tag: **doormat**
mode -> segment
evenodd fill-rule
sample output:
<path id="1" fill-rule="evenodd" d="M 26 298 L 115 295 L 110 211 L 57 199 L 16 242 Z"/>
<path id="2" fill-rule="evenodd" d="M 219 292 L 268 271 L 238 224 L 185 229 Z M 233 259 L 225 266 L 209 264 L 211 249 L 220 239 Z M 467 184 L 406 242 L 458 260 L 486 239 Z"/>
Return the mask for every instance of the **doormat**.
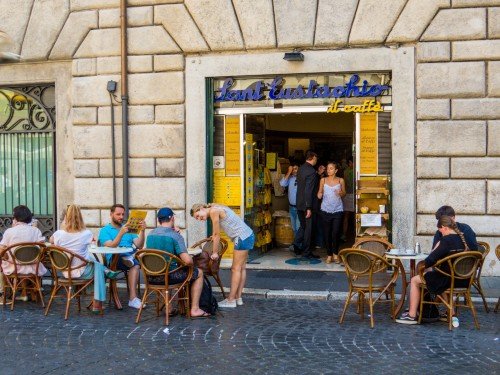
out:
<path id="1" fill-rule="evenodd" d="M 321 260 L 312 258 L 313 259 L 302 257 L 300 258 L 294 258 L 286 260 L 285 263 L 292 265 L 309 265 L 320 264 L 321 262 Z"/>

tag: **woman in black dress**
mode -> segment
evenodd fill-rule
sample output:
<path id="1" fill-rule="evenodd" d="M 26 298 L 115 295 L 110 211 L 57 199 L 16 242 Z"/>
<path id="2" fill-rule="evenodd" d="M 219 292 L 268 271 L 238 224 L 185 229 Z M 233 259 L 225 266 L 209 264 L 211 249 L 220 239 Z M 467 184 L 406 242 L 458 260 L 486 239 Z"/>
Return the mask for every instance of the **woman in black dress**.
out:
<path id="1" fill-rule="evenodd" d="M 468 249 L 463 233 L 460 232 L 455 222 L 448 216 L 442 216 L 439 220 L 437 226 L 438 230 L 443 236 L 429 255 L 425 260 L 425 266 L 427 270 L 440 260 L 454 253 Z M 395 322 L 406 324 L 418 324 L 417 312 L 420 301 L 420 285 L 422 282 L 420 275 L 416 275 L 411 280 L 409 312 L 405 312 Z M 438 271 L 430 270 L 424 274 L 425 281 L 427 288 L 431 294 L 440 295 L 451 286 L 451 279 Z M 455 280 L 456 287 L 465 287 L 469 280 Z M 445 264 L 442 271 L 450 272 Z"/>

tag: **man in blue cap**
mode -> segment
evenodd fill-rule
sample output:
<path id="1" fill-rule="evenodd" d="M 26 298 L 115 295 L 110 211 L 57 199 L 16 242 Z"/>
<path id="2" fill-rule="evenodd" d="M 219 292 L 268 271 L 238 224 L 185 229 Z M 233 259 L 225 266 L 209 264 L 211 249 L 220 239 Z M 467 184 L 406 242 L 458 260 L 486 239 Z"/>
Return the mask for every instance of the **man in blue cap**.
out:
<path id="1" fill-rule="evenodd" d="M 157 227 L 148 235 L 146 243 L 146 248 L 161 250 L 168 252 L 177 256 L 187 265 L 193 265 L 193 261 L 191 257 L 188 253 L 184 239 L 175 227 L 175 216 L 173 211 L 167 207 L 159 209 L 157 216 Z M 203 273 L 199 268 L 194 268 L 191 280 L 191 317 L 207 317 L 211 315 L 200 309 L 199 302 L 203 286 Z M 169 284 L 178 284 L 183 282 L 187 276 L 187 272 L 184 268 L 169 274 Z M 174 269 L 178 266 L 172 262 L 170 268 Z"/>

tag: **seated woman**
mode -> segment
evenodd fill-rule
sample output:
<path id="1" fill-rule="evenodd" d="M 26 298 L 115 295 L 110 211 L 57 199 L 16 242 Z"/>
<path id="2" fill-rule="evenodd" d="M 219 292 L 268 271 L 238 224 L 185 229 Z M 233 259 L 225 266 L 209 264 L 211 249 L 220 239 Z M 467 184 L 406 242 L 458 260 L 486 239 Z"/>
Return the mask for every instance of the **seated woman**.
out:
<path id="1" fill-rule="evenodd" d="M 78 278 L 87 279 L 94 278 L 94 297 L 93 312 L 98 313 L 102 311 L 102 302 L 106 300 L 106 291 L 105 276 L 113 280 L 120 273 L 109 270 L 96 260 L 88 250 L 88 245 L 92 242 L 93 236 L 92 232 L 86 228 L 79 206 L 73 205 L 69 205 L 67 209 L 61 225 L 62 229 L 55 232 L 50 239 L 51 243 L 65 248 L 84 258 L 89 262 L 86 267 L 82 267 L 72 271 L 71 278 Z M 73 258 L 72 267 L 76 267 L 82 263 L 80 259 Z M 64 272 L 64 277 L 69 277 Z"/>
<path id="2" fill-rule="evenodd" d="M 443 237 L 436 245 L 434 249 L 425 260 L 425 267 L 430 268 L 440 260 L 458 251 L 462 251 L 468 249 L 463 233 L 460 232 L 455 222 L 448 216 L 442 216 L 438 221 L 437 228 Z M 400 318 L 396 319 L 396 323 L 409 324 L 418 324 L 417 312 L 420 302 L 420 286 L 422 282 L 420 275 L 416 275 L 411 280 L 409 311 L 402 314 Z M 424 273 L 425 283 L 430 293 L 436 295 L 440 295 L 446 299 L 447 297 L 444 293 L 451 285 L 451 279 L 438 271 L 432 270 Z M 469 280 L 455 280 L 456 287 L 465 287 Z M 450 272 L 445 264 L 442 271 Z"/>

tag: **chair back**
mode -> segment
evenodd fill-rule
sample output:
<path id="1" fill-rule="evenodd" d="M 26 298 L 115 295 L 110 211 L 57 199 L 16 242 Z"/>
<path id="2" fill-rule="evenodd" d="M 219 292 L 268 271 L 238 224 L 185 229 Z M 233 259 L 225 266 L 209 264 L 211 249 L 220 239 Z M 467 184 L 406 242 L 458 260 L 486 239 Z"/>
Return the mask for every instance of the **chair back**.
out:
<path id="1" fill-rule="evenodd" d="M 456 279 L 461 279 L 463 280 L 470 279 L 467 289 L 469 289 L 473 282 L 479 265 L 482 260 L 482 254 L 477 251 L 469 251 L 457 250 L 456 252 L 438 261 L 432 268 L 442 274 L 451 278 L 451 282 L 450 289 L 454 289 Z"/>
<path id="2" fill-rule="evenodd" d="M 481 253 L 482 254 L 482 258 L 477 268 L 476 277 L 476 279 L 479 279 L 481 275 L 482 269 L 483 264 L 486 258 L 490 251 L 490 247 L 488 243 L 481 241 L 477 241 L 478 247 L 477 251 Z"/>
<path id="3" fill-rule="evenodd" d="M 68 249 L 55 245 L 47 246 L 47 250 L 52 267 L 55 272 L 53 272 L 54 279 L 57 281 L 62 277 L 57 273 L 62 271 L 64 276 L 63 280 L 68 280 L 71 284 L 73 277 L 71 272 L 81 268 L 86 268 L 88 262 L 86 259 Z M 75 264 L 77 259 L 79 264 Z"/>
<path id="4" fill-rule="evenodd" d="M 150 280 L 159 276 L 164 276 L 164 284 L 167 288 L 169 284 L 168 279 L 169 274 L 186 268 L 187 273 L 187 281 L 189 281 L 192 275 L 193 268 L 186 264 L 182 259 L 175 255 L 162 250 L 145 248 L 136 252 L 135 256 L 138 260 L 141 266 L 141 269 L 144 275 L 145 280 L 147 287 L 150 283 Z M 185 281 L 181 284 L 184 285 Z"/>
<path id="5" fill-rule="evenodd" d="M 164 256 L 154 253 L 144 254 L 141 258 L 141 265 L 146 275 L 152 275 L 156 276 L 157 275 L 164 274 L 168 268 L 168 264 Z"/>
<path id="6" fill-rule="evenodd" d="M 357 248 L 348 248 L 340 251 L 339 255 L 344 263 L 346 271 L 349 280 L 362 276 L 369 276 L 370 279 L 374 273 L 385 272 L 390 265 L 388 261 L 383 257 L 369 251 Z M 399 272 L 397 267 L 394 267 L 393 274 L 397 274 Z"/>
<path id="7" fill-rule="evenodd" d="M 499 261 L 500 259 L 500 244 L 498 245 L 497 246 L 495 250 L 496 256 Z"/>
<path id="8" fill-rule="evenodd" d="M 391 243 L 385 240 L 376 238 L 361 238 L 357 240 L 353 246 L 353 248 L 357 248 L 369 251 L 378 255 L 383 256 L 386 252 L 394 247 Z"/>
<path id="9" fill-rule="evenodd" d="M 36 269 L 36 274 L 38 274 L 38 268 L 43 257 L 44 256 L 45 246 L 44 244 L 33 242 L 25 242 L 21 243 L 13 244 L 4 249 L 0 254 L 0 259 L 5 259 L 14 265 L 14 270 L 11 275 L 16 275 L 18 271 L 17 267 L 20 266 L 35 265 Z M 1 268 L 1 260 L 0 262 L 0 270 Z"/>

